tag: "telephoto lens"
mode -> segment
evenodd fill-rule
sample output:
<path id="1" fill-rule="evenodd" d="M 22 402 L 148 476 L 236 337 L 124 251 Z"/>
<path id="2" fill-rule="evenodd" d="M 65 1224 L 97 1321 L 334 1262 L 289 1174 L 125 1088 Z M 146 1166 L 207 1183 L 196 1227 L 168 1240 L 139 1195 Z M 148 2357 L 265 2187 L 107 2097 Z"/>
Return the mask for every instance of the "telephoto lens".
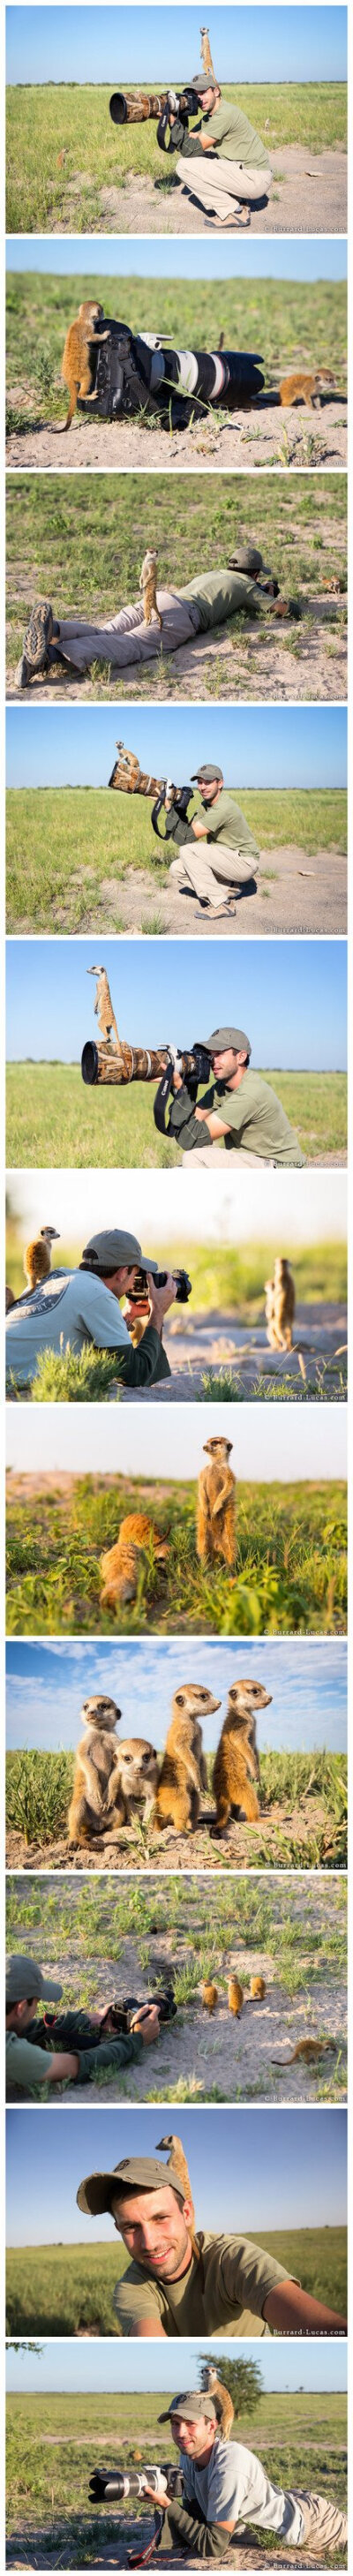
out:
<path id="1" fill-rule="evenodd" d="M 106 2470 L 98 2468 L 92 2472 L 89 2482 L 89 2493 L 92 2501 L 103 2501 L 108 2504 L 112 2500 L 122 2501 L 130 2496 L 144 2497 L 146 2486 L 153 2488 L 156 2493 L 163 2486 L 164 2493 L 167 2493 L 167 2477 L 163 2469 L 154 2464 L 146 2464 L 144 2472 L 125 2472 L 117 2468 Z"/>

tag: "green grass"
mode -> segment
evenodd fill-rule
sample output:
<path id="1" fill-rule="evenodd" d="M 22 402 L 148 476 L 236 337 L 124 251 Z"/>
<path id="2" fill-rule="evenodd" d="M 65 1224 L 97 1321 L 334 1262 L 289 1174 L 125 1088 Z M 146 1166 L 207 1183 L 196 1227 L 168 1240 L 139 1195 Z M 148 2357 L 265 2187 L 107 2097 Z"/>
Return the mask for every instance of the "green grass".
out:
<path id="1" fill-rule="evenodd" d="M 347 1758 L 325 1751 L 307 1754 L 263 1752 L 260 1789 L 261 1821 L 251 1837 L 251 1864 L 267 1867 L 346 1869 L 347 1856 Z M 74 1752 L 44 1752 L 34 1749 L 8 1753 L 6 1760 L 6 1819 L 8 1832 L 21 1833 L 28 1851 L 39 1845 L 42 1850 L 65 1837 L 69 1801 L 73 1792 Z M 310 1823 L 310 1798 L 313 1802 L 313 1822 L 306 1841 L 299 1844 L 294 1831 L 278 1830 L 275 1849 L 266 1837 L 266 1820 L 274 1806 L 292 1813 L 300 1805 Z M 125 1927 L 149 1929 L 148 1903 L 156 1914 L 154 1883 L 151 1901 L 144 1893 L 142 1919 L 140 1913 L 140 1891 L 123 1897 Z M 129 1843 L 129 1868 L 152 1865 L 156 1846 L 150 1837 L 141 1846 L 141 1837 Z M 169 1880 L 168 1927 L 178 1914 L 178 1880 Z M 257 1939 L 264 1938 L 266 1927 L 262 1911 L 263 1897 L 257 1916 Z M 239 1909 L 246 1900 L 239 1879 L 237 1886 L 237 1923 L 243 1919 Z M 215 1847 L 210 1839 L 205 1848 L 205 1865 L 214 1863 Z M 100 1888 L 97 1897 L 99 1923 L 104 1917 Z M 228 1921 L 228 1892 L 223 1881 L 223 1904 Z M 208 1760 L 208 1783 L 211 1790 L 213 1755 Z M 85 1906 L 90 1902 L 92 1880 L 85 1890 Z M 201 1882 L 198 1886 L 198 1909 L 202 1913 Z M 94 1940 L 97 1956 L 100 1944 L 95 1930 Z M 316 1820 L 319 1803 L 321 1824 Z M 193 1932 L 194 1956 L 197 1943 Z M 182 1882 L 182 1903 L 186 1904 Z"/>
<path id="2" fill-rule="evenodd" d="M 75 1481 L 71 1496 L 58 1497 L 53 1491 L 32 1495 L 30 1521 L 27 1504 L 9 1493 L 7 1517 L 7 1634 L 136 1634 L 155 1629 L 162 1633 L 250 1635 L 285 1633 L 344 1633 L 346 1618 L 346 1490 L 343 1482 L 238 1484 L 236 1565 L 233 1578 L 225 1567 L 205 1569 L 198 1562 L 195 1545 L 195 1489 L 190 1485 L 163 1484 L 156 1489 L 152 1483 L 85 1476 Z M 149 1508 L 157 1525 L 168 1534 L 169 1552 L 163 1581 L 155 1561 L 142 1560 L 135 1603 L 111 1613 L 100 1606 L 99 1554 L 115 1541 L 120 1520 L 127 1512 Z"/>
<path id="3" fill-rule="evenodd" d="M 7 931 L 35 929 L 36 933 L 64 928 L 71 934 L 104 925 L 107 875 L 110 883 L 109 918 L 111 930 L 116 929 L 119 916 L 119 888 L 130 867 L 148 872 L 153 890 L 168 883 L 168 866 L 156 857 L 158 846 L 152 831 L 149 804 L 143 799 L 130 799 L 115 791 L 67 787 L 10 789 L 7 795 Z M 347 854 L 347 799 L 343 790 L 304 791 L 255 791 L 239 789 L 238 799 L 263 854 L 294 844 L 309 859 L 321 849 Z M 116 878 L 115 911 L 113 890 Z M 112 765 L 114 752 L 112 725 Z"/>
<path id="4" fill-rule="evenodd" d="M 156 141 L 156 125 L 149 121 L 140 126 L 113 127 L 109 114 L 110 87 L 97 85 L 49 84 L 7 89 L 7 203 L 6 224 L 8 232 L 50 232 L 70 217 L 72 231 L 85 233 L 104 223 L 99 191 L 110 185 L 123 186 L 132 173 L 148 176 L 159 187 L 161 230 L 166 196 L 175 186 L 172 165 L 163 159 Z M 346 149 L 346 84 L 327 83 L 222 85 L 224 98 L 237 101 L 271 151 L 295 143 L 320 154 L 324 149 Z M 69 188 L 79 172 L 81 185 L 70 200 Z M 65 151 L 64 165 L 58 170 L 58 153 Z M 176 87 L 185 79 L 185 69 L 176 78 Z"/>
<path id="5" fill-rule="evenodd" d="M 181 1153 L 176 1143 L 159 1135 L 153 1120 L 153 1087 L 137 1083 L 132 1089 L 88 1088 L 83 1084 L 79 1065 L 33 1062 L 25 1060 L 7 1066 L 7 1168 L 70 1166 L 110 1168 L 181 1167 Z M 347 1140 L 347 1086 L 345 1073 L 292 1071 L 266 1067 L 260 1069 L 278 1094 L 305 1156 L 312 1161 L 329 1152 L 345 1153 Z M 235 1154 L 225 1160 L 225 1171 L 232 1172 Z"/>
<path id="6" fill-rule="evenodd" d="M 120 277 L 118 268 L 116 278 L 97 274 L 65 276 L 9 271 L 7 279 L 7 382 L 10 425 L 12 413 L 24 431 L 36 421 L 60 420 L 65 417 L 66 400 L 61 380 L 61 362 L 66 331 L 82 300 L 90 297 L 101 302 L 106 312 L 125 316 L 133 330 L 165 330 L 176 347 L 216 347 L 222 325 L 226 347 L 251 345 L 261 352 L 267 382 L 277 384 L 279 376 L 293 368 L 330 364 L 340 388 L 345 389 L 347 292 L 345 282 L 300 284 L 269 279 L 237 280 L 237 285 L 226 279 L 221 288 L 213 282 Z"/>
<path id="7" fill-rule="evenodd" d="M 57 2244 L 9 2248 L 7 2264 L 7 2332 L 11 2335 L 72 2335 L 95 2323 L 101 2335 L 119 2335 L 119 2329 L 113 2306 L 114 2286 L 125 2272 L 128 2260 L 125 2248 L 115 2241 L 104 2243 L 96 2242 L 88 2226 L 88 2244 Z M 256 2230 L 256 2242 L 283 2264 L 289 2275 L 298 2277 L 305 2291 L 344 2315 L 346 2295 L 346 2230 L 342 2227 L 277 2230 Z M 236 2226 L 242 2228 L 242 2212 L 237 2209 Z M 215 2203 L 214 2226 L 220 2223 Z"/>
<path id="8" fill-rule="evenodd" d="M 193 1283 L 188 1308 L 188 1315 L 204 1313 L 219 1307 L 230 1316 L 236 1313 L 244 1325 L 254 1324 L 264 1317 L 264 1281 L 269 1276 L 278 1247 L 277 1240 L 267 1239 L 266 1243 L 242 1244 L 239 1251 L 230 1246 L 194 1243 L 188 1246 L 188 1265 Z M 347 1289 L 347 1259 L 345 1243 L 330 1241 L 304 1248 L 286 1241 L 286 1255 L 295 1270 L 297 1302 L 344 1301 Z M 6 1275 L 15 1295 L 21 1295 L 23 1283 L 22 1244 L 23 1238 L 23 1223 L 19 1229 L 9 1220 L 6 1241 Z M 63 1238 L 60 1245 L 61 1263 L 73 1266 L 80 1261 L 82 1248 L 80 1238 L 74 1243 Z M 165 1265 L 173 1271 L 180 1254 L 180 1239 L 174 1237 L 162 1248 Z"/>
<path id="9" fill-rule="evenodd" d="M 286 597 L 299 589 L 303 597 L 320 591 L 322 580 L 334 574 L 346 581 L 346 477 L 334 474 L 289 476 L 285 482 L 272 475 L 262 477 L 260 494 L 255 476 L 238 476 L 210 476 L 206 494 L 205 478 L 190 473 L 186 487 L 177 477 L 125 474 L 120 483 L 118 475 L 57 475 L 52 473 L 35 477 L 18 474 L 9 480 L 7 496 L 7 612 L 10 668 L 14 670 L 21 647 L 25 622 L 34 599 L 42 595 L 51 598 L 54 614 L 64 619 L 72 612 L 90 618 L 113 617 L 120 605 L 136 596 L 146 542 L 159 548 L 160 582 L 172 574 L 176 587 L 197 575 L 205 561 L 205 511 L 207 507 L 207 555 L 210 566 L 225 564 L 236 543 L 248 538 L 262 544 Z M 242 617 L 231 622 L 231 633 L 236 646 L 239 625 L 243 634 L 251 633 L 251 620 Z M 114 672 L 114 698 L 125 693 L 125 675 Z"/>

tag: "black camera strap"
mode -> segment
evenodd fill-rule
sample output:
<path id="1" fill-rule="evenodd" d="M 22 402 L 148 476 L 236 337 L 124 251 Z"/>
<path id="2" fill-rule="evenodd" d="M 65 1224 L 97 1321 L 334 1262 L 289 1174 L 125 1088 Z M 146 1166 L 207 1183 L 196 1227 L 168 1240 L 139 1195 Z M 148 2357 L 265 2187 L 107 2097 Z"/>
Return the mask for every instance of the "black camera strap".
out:
<path id="1" fill-rule="evenodd" d="M 168 1133 L 166 1121 L 168 1106 L 173 1088 L 173 1079 L 174 1065 L 172 1059 L 170 1059 L 162 1076 L 155 1096 L 153 1106 L 154 1122 L 158 1131 L 163 1135 Z"/>

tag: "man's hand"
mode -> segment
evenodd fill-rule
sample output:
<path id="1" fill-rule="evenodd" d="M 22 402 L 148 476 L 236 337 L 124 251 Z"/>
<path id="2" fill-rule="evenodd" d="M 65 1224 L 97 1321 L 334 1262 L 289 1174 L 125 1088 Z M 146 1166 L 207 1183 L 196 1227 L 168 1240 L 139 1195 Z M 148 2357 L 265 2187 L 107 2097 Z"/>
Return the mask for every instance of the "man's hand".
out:
<path id="1" fill-rule="evenodd" d="M 158 1290 L 151 1274 L 147 1274 L 148 1278 L 150 1317 L 160 1337 L 162 1336 L 163 1323 L 166 1312 L 175 1301 L 176 1291 L 175 1280 L 171 1274 L 167 1274 L 165 1286 Z"/>
<path id="2" fill-rule="evenodd" d="M 144 2495 L 156 2505 L 165 2506 L 168 2496 L 168 2489 L 165 2478 L 163 2484 L 151 2487 L 144 2478 L 143 2483 L 143 2489 Z"/>
<path id="3" fill-rule="evenodd" d="M 323 2305 L 317 2300 L 305 2293 L 300 2284 L 288 2279 L 273 2289 L 266 2301 L 263 2311 L 264 2320 L 276 2329 L 285 2333 L 318 2334 L 346 2334 L 347 2330 L 346 2321 L 335 2312 Z"/>
<path id="4" fill-rule="evenodd" d="M 160 2028 L 158 2008 L 154 2006 L 147 2007 L 143 2006 L 132 2017 L 130 2025 L 130 2032 L 140 2035 L 144 2045 L 148 2046 L 158 2040 L 160 2033 Z"/>

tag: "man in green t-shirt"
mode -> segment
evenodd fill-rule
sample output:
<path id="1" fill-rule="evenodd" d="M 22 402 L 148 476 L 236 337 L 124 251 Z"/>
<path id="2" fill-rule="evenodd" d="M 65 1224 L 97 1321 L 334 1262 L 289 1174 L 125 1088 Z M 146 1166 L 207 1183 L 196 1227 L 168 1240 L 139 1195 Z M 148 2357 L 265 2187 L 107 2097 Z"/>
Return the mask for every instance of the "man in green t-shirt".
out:
<path id="1" fill-rule="evenodd" d="M 208 905 L 213 914 L 234 912 L 233 888 L 252 885 L 255 892 L 259 852 L 254 836 L 233 794 L 225 789 L 222 770 L 214 763 L 202 763 L 194 777 L 202 797 L 202 810 L 189 818 L 178 828 L 178 810 L 171 807 L 168 813 L 168 836 L 175 820 L 178 842 L 182 841 L 182 848 L 171 864 L 170 873 L 180 891 L 192 889 L 200 901 Z"/>
<path id="2" fill-rule="evenodd" d="M 271 2327 L 280 2332 L 308 2334 L 346 2332 L 344 2320 L 307 2294 L 269 2253 L 242 2234 L 204 2233 L 195 2236 L 193 2206 L 176 2168 L 151 2157 L 124 2158 L 113 2170 L 92 2172 L 78 2187 L 78 2207 L 93 2219 L 108 2211 L 131 2259 L 123 2278 L 118 2281 L 114 2294 L 114 2307 L 122 2335 L 147 2338 L 197 2335 L 264 2336 Z"/>
<path id="3" fill-rule="evenodd" d="M 202 73 L 195 76 L 191 86 L 200 100 L 201 121 L 191 133 L 170 109 L 171 148 L 180 152 L 175 171 L 184 188 L 224 230 L 248 226 L 250 219 L 250 205 L 268 198 L 272 183 L 272 173 L 266 149 L 249 120 L 237 105 L 224 98 L 213 73 Z"/>
<path id="4" fill-rule="evenodd" d="M 132 2013 L 129 2032 L 123 2036 L 109 2035 L 109 2012 L 85 2014 L 79 2011 L 56 2016 L 52 2027 L 42 2028 L 42 2040 L 36 2039 L 35 2030 L 38 2001 L 58 2002 L 62 1995 L 62 1984 L 45 1976 L 36 1960 L 17 1952 L 8 1959 L 6 1971 L 6 2100 L 26 2099 L 40 2085 L 79 2081 L 84 2083 L 106 2066 L 112 2075 L 127 2064 L 140 2061 L 143 2047 L 159 2039 L 158 2003 L 150 2007 L 142 2006 Z M 55 2044 L 55 2022 L 57 2026 L 57 2044 Z"/>
<path id="5" fill-rule="evenodd" d="M 302 1167 L 305 1159 L 277 1094 L 259 1072 L 249 1070 L 251 1043 L 244 1031 L 228 1026 L 214 1030 L 209 1039 L 201 1041 L 212 1061 L 214 1080 L 199 1106 L 194 1108 L 186 1084 L 176 1065 L 173 1074 L 173 1097 L 167 1132 L 183 1150 L 183 1165 L 223 1163 L 224 1149 L 235 1151 L 242 1165 L 265 1165 Z"/>

